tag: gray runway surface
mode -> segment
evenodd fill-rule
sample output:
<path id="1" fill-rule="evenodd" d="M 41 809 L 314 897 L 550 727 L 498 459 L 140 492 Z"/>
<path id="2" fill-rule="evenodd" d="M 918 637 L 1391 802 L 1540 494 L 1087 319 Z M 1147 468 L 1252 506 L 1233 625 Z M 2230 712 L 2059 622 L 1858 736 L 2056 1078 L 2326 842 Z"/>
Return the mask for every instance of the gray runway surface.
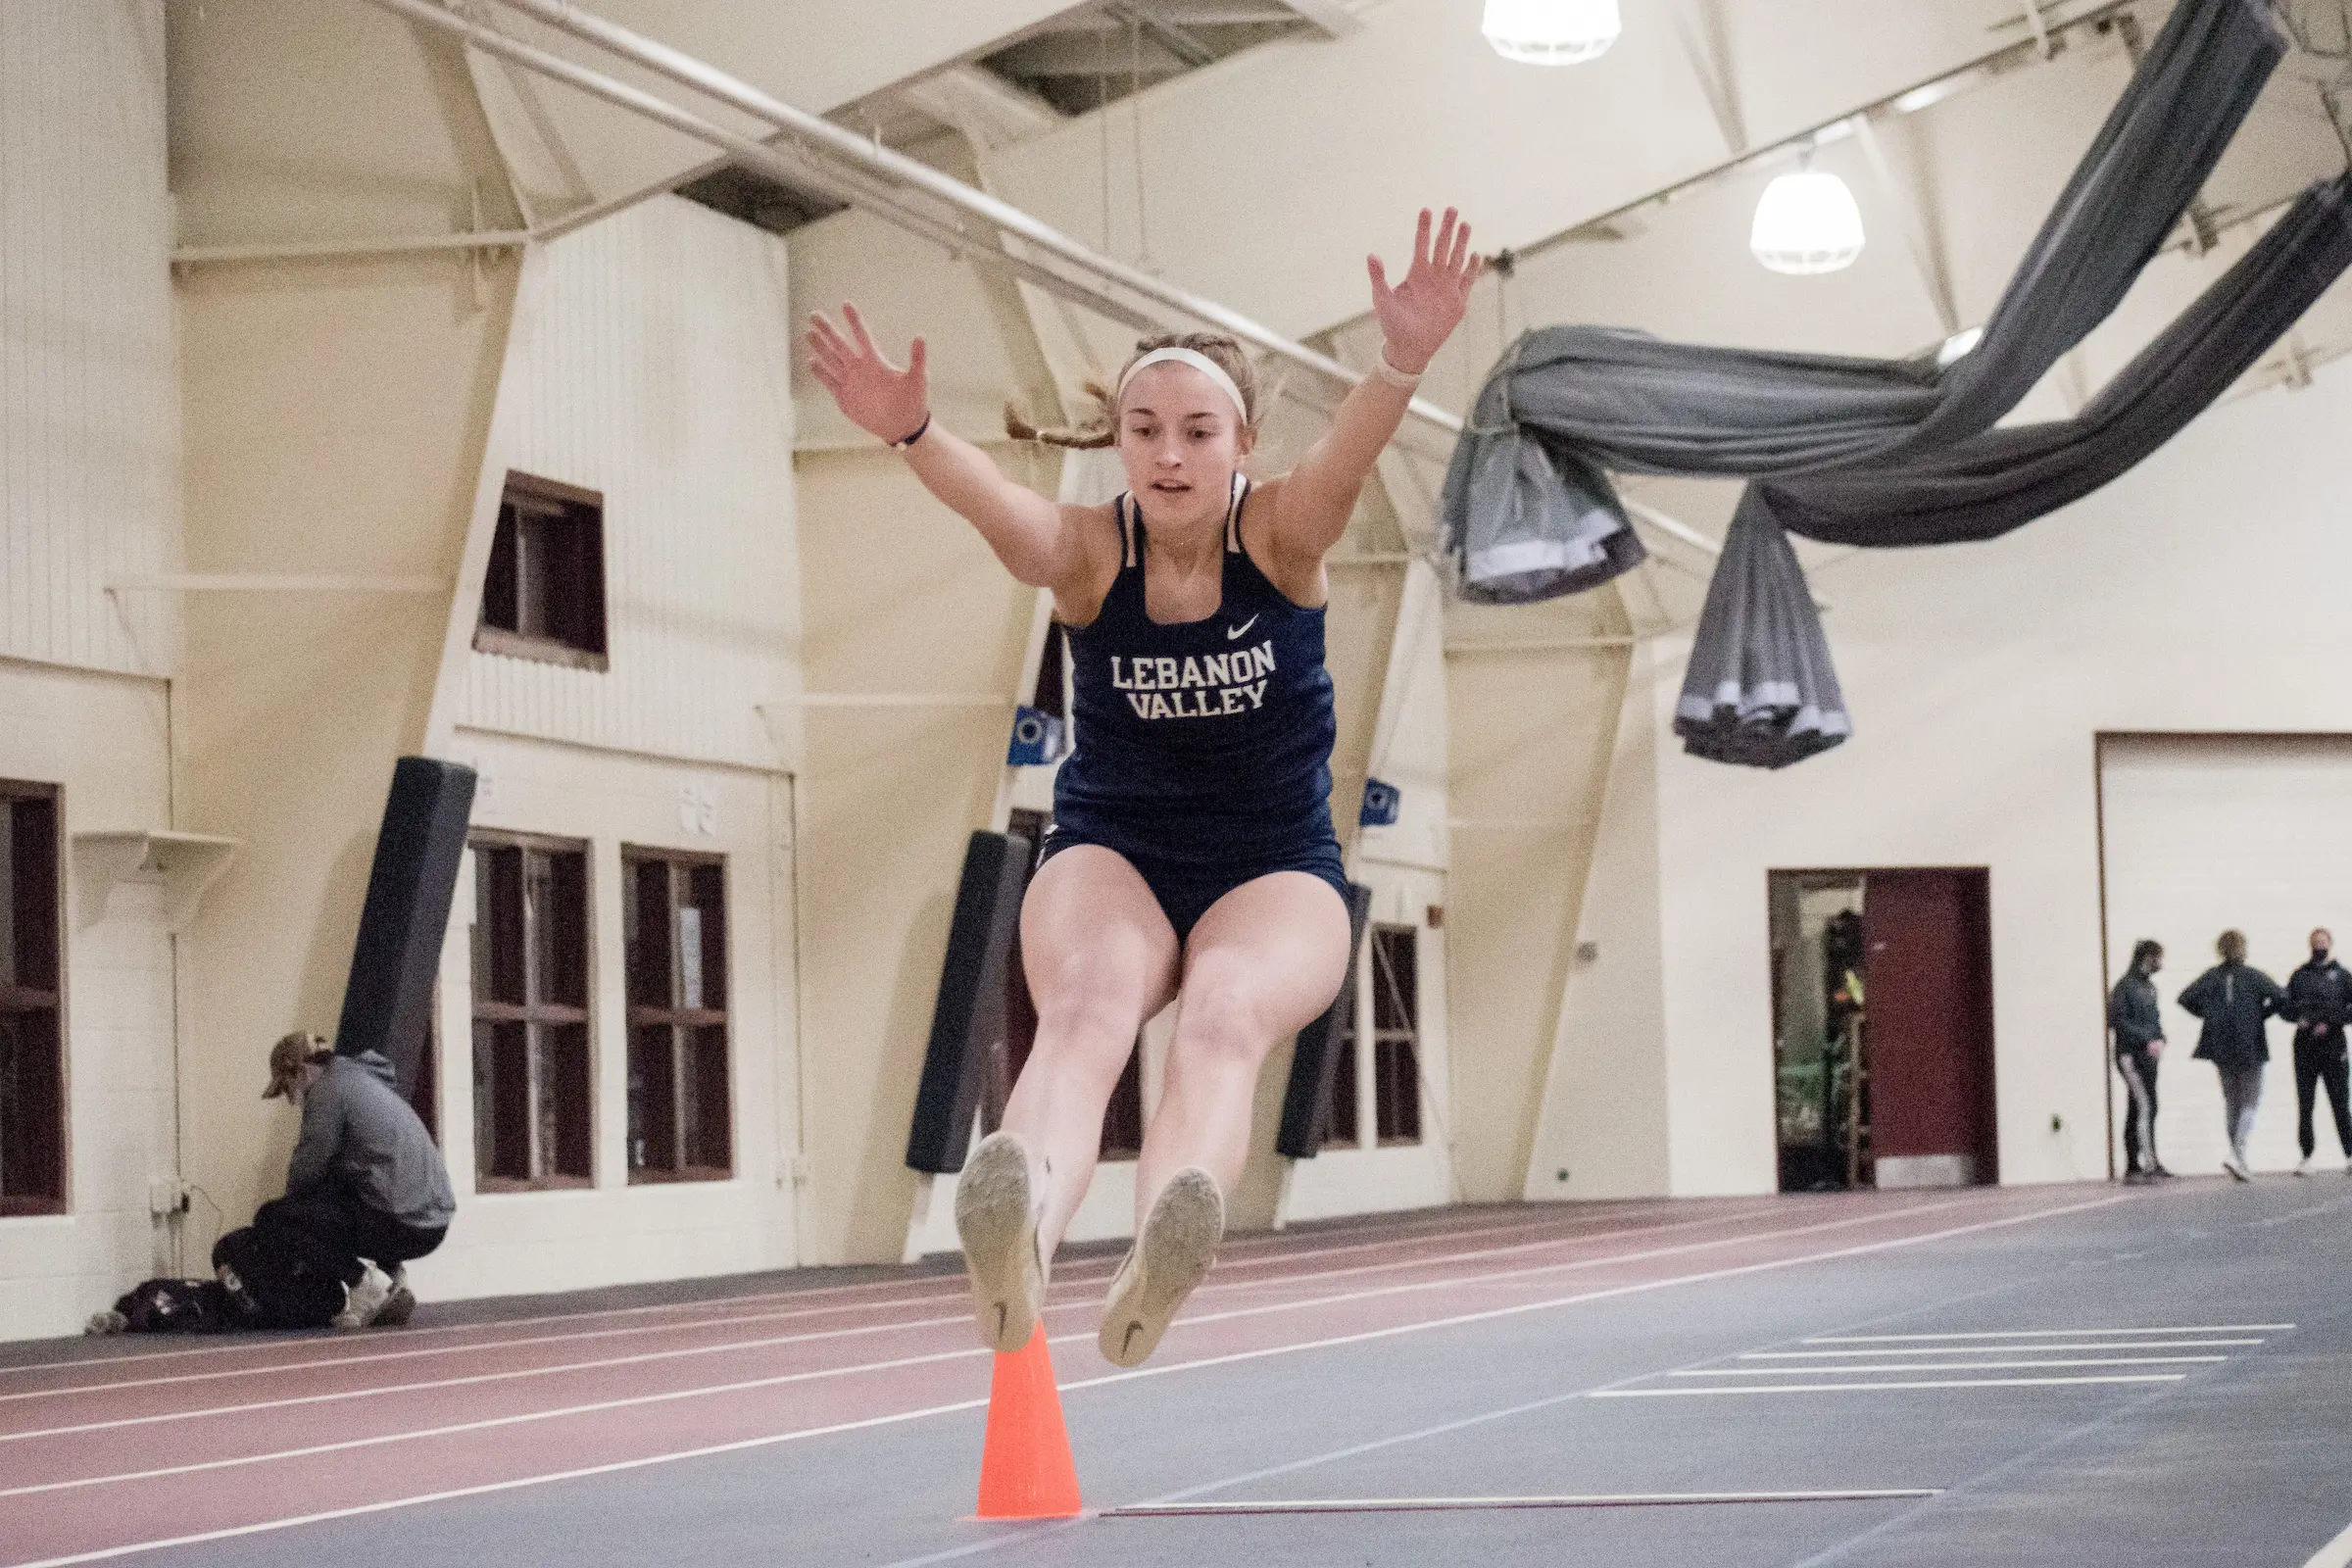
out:
<path id="1" fill-rule="evenodd" d="M 1188 1498 L 1216 1502 L 1935 1488 L 1928 1498 L 1685 1506 L 1115 1518 L 1017 1527 L 967 1522 L 983 1419 L 970 1409 L 741 1451 L 373 1512 L 169 1551 L 175 1565 L 625 1564 L 741 1560 L 770 1564 L 1291 1565 L 1311 1568 L 1467 1562 L 1754 1565 L 2258 1565 L 2300 1568 L 2352 1522 L 2352 1178 L 2334 1175 L 2250 1186 L 2185 1181 L 2144 1191 L 2075 1189 L 2061 1198 L 2124 1200 L 1886 1250 L 1809 1260 L 1499 1317 L 1067 1390 L 1064 1403 L 1090 1507 Z M 1770 1204 L 1770 1224 L 1803 1224 L 1811 1199 Z M 1473 1284 L 1448 1308 L 1481 1305 Z M 270 1486 L 244 1470 L 222 1485 Z"/>

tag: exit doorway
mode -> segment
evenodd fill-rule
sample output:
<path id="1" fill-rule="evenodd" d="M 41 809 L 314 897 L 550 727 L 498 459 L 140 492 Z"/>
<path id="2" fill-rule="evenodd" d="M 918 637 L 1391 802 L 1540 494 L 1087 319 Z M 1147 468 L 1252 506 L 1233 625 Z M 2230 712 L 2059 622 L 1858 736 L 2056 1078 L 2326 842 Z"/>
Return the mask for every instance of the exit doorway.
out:
<path id="1" fill-rule="evenodd" d="M 1780 1188 L 1786 1192 L 1986 1185 L 1998 1182 L 1991 1001 L 1988 874 L 1984 867 L 1772 871 L 1768 881 Z"/>

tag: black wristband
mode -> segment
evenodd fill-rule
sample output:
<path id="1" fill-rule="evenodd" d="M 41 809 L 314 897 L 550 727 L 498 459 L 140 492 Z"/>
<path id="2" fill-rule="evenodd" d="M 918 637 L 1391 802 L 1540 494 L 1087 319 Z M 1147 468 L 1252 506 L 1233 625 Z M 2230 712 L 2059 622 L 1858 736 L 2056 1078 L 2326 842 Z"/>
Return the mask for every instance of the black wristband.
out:
<path id="1" fill-rule="evenodd" d="M 899 440 L 889 443 L 892 449 L 902 451 L 913 445 L 927 432 L 931 422 L 928 413 L 921 424 L 910 434 Z"/>

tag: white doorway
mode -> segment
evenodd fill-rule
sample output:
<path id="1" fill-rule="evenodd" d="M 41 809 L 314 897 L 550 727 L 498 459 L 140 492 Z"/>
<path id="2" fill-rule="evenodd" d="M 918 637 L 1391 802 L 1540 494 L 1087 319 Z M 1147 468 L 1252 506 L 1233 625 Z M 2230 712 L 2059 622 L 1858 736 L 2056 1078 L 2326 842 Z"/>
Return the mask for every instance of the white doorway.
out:
<path id="1" fill-rule="evenodd" d="M 2164 1164 L 2181 1174 L 2217 1173 L 2226 1146 L 2217 1075 L 2207 1063 L 2191 1060 L 2199 1026 L 2173 1000 L 2215 960 L 2214 939 L 2230 927 L 2247 935 L 2250 963 L 2281 984 L 2308 956 L 2306 938 L 2317 925 L 2352 940 L 2352 736 L 2278 737 L 2103 735 L 2098 746 L 2107 983 L 2112 988 L 2139 939 L 2154 939 L 2166 950 L 2158 981 L 2169 1048 L 2160 1064 L 2157 1146 Z M 2249 1155 L 2255 1170 L 2290 1170 L 2299 1157 L 2289 1025 L 2270 1025 L 2272 1059 Z M 2320 1164 L 2337 1153 L 2324 1100 L 2319 1117 Z M 2120 1129 L 2126 1111 L 2121 1084 L 2110 1069 L 2111 1125 Z"/>

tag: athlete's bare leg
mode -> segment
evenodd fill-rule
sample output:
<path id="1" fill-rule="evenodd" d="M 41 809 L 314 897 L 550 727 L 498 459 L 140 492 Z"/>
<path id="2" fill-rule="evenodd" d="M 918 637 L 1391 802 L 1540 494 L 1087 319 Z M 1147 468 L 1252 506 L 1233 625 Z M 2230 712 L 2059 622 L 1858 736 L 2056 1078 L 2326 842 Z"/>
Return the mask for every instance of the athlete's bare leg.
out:
<path id="1" fill-rule="evenodd" d="M 1348 957 L 1349 921 L 1345 906 L 1330 885 L 1304 872 L 1285 871 L 1259 877 L 1226 894 L 1203 915 L 1186 944 L 1177 1021 L 1166 1063 L 1161 1096 L 1147 1129 L 1137 1174 L 1137 1227 L 1172 1175 L 1186 1166 L 1200 1166 L 1230 1196 L 1241 1175 L 1249 1152 L 1256 1082 L 1271 1047 L 1319 1016 L 1339 992 Z"/>
<path id="2" fill-rule="evenodd" d="M 1178 940 L 1144 879 L 1124 858 L 1102 846 L 1078 845 L 1055 856 L 1039 870 L 1023 902 L 1021 932 L 1024 968 L 1039 1016 L 1033 1048 L 1007 1102 L 1003 1127 L 1022 1139 L 1031 1152 L 1033 1181 L 1045 1197 L 1038 1232 L 1041 1255 L 1049 1261 L 1089 1186 L 1098 1158 L 1104 1113 L 1144 1021 L 1160 1010 L 1173 994 L 1177 973 Z"/>

